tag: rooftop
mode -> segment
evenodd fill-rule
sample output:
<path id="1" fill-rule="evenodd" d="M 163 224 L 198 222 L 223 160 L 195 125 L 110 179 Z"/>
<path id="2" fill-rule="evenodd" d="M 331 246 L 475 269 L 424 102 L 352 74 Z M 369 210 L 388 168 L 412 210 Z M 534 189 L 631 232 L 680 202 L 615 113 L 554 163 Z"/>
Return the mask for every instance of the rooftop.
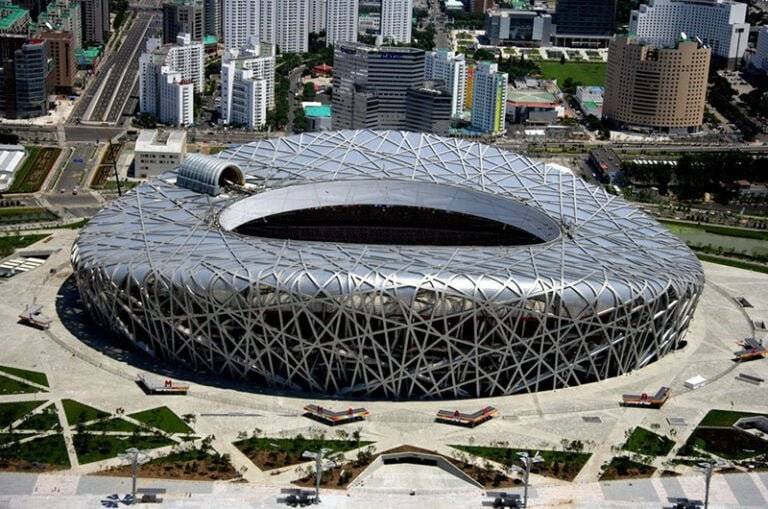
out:
<path id="1" fill-rule="evenodd" d="M 8 1 L 0 2 L 0 30 L 12 28 L 16 24 L 25 17 L 29 18 L 29 11 L 21 7 L 15 5 Z"/>
<path id="2" fill-rule="evenodd" d="M 304 112 L 306 117 L 314 118 L 327 117 L 331 117 L 332 112 L 330 105 L 322 105 L 318 106 L 312 105 L 310 106 L 304 106 Z"/>
<path id="3" fill-rule="evenodd" d="M 542 106 L 559 104 L 558 101 L 554 94 L 544 89 L 536 89 L 528 88 L 522 89 L 510 87 L 508 90 L 507 101 L 511 103 L 523 103 L 531 105 L 542 105 Z"/>
<path id="4" fill-rule="evenodd" d="M 182 130 L 141 130 L 137 139 L 135 148 L 135 152 L 166 152 L 180 153 L 183 151 L 186 140 L 186 131 Z"/>

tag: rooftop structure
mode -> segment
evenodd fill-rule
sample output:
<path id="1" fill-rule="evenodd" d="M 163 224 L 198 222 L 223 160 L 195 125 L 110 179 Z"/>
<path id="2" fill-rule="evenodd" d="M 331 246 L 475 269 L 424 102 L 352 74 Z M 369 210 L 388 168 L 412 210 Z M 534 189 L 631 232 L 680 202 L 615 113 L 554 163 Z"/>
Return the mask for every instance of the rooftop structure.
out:
<path id="1" fill-rule="evenodd" d="M 26 154 L 24 146 L 18 145 L 0 145 L 0 192 L 7 190 L 13 182 L 14 176 Z"/>
<path id="2" fill-rule="evenodd" d="M 156 176 L 179 165 L 186 155 L 186 131 L 182 130 L 141 130 L 137 139 L 134 152 L 134 172 L 136 177 L 145 178 Z"/>
<path id="3" fill-rule="evenodd" d="M 26 34 L 31 20 L 29 11 L 13 4 L 11 0 L 0 0 L 0 34 L 10 33 L 11 34 Z"/>

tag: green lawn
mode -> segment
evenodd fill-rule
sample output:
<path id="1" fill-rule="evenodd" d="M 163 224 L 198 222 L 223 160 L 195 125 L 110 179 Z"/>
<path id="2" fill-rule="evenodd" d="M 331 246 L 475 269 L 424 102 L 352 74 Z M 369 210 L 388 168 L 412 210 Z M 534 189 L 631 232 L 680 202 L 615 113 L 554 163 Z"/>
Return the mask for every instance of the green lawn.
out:
<path id="1" fill-rule="evenodd" d="M 70 464 L 63 436 L 60 434 L 55 434 L 30 441 L 23 444 L 16 444 L 6 448 L 0 449 L 0 468 L 2 468 L 3 458 L 49 464 L 64 468 L 69 468 Z"/>
<path id="2" fill-rule="evenodd" d="M 48 175 L 60 153 L 62 149 L 51 147 L 38 147 L 30 146 L 25 148 L 29 154 L 15 174 L 14 180 L 7 192 L 11 193 L 30 193 L 38 191 Z"/>
<path id="3" fill-rule="evenodd" d="M 46 402 L 44 401 L 25 401 L 23 402 L 0 403 L 0 428 L 4 428 L 34 409 Z"/>
<path id="4" fill-rule="evenodd" d="M 694 430 L 685 445 L 685 452 L 690 453 L 692 447 L 727 459 L 748 459 L 763 454 L 768 454 L 768 442 L 746 432 L 730 428 L 705 428 L 699 427 Z"/>
<path id="5" fill-rule="evenodd" d="M 0 366 L 0 371 L 16 376 L 37 384 L 47 387 L 50 387 L 45 373 L 34 371 L 5 366 Z"/>
<path id="6" fill-rule="evenodd" d="M 538 63 L 541 69 L 544 78 L 557 80 L 558 84 L 562 87 L 566 79 L 570 78 L 575 82 L 582 85 L 592 85 L 603 86 L 605 81 L 606 64 L 601 62 L 573 62 L 562 64 L 558 61 L 543 61 Z"/>
<path id="7" fill-rule="evenodd" d="M 38 414 L 31 415 L 22 422 L 18 427 L 21 429 L 27 429 L 45 431 L 56 428 L 60 425 L 55 405 L 49 405 L 45 410 Z"/>
<path id="8" fill-rule="evenodd" d="M 531 455 L 537 452 L 543 458 L 542 462 L 533 464 L 531 471 L 538 474 L 570 481 L 576 477 L 590 457 L 591 453 L 584 453 L 564 451 L 544 450 L 535 451 L 531 450 L 497 447 L 460 445 L 450 445 L 452 447 L 470 454 L 495 461 L 507 465 L 520 465 L 520 459 L 519 452 L 526 452 Z"/>
<path id="9" fill-rule="evenodd" d="M 70 399 L 63 399 L 62 403 L 68 423 L 71 425 L 75 425 L 81 422 L 86 422 L 91 420 L 104 418 L 109 416 L 109 414 L 100 410 Z"/>
<path id="10" fill-rule="evenodd" d="M 50 221 L 58 219 L 58 216 L 52 212 L 42 207 L 4 207 L 0 209 L 0 224 L 10 224 L 36 222 Z"/>
<path id="11" fill-rule="evenodd" d="M 139 426 L 119 418 L 115 418 L 97 422 L 86 427 L 85 429 L 89 431 L 110 431 L 131 432 L 140 430 Z"/>
<path id="12" fill-rule="evenodd" d="M 25 235 L 16 235 L 0 236 L 0 257 L 9 256 L 17 249 L 26 247 L 34 243 L 44 239 L 50 235 L 46 234 L 27 234 Z"/>
<path id="13" fill-rule="evenodd" d="M 766 414 L 721 410 L 714 409 L 709 411 L 698 425 L 700 427 L 730 427 L 741 418 L 746 417 L 760 416 Z"/>
<path id="14" fill-rule="evenodd" d="M 8 444 L 14 441 L 16 441 L 35 435 L 30 433 L 0 433 L 0 445 Z"/>
<path id="15" fill-rule="evenodd" d="M 135 413 L 129 415 L 134 419 L 169 433 L 193 433 L 193 430 L 179 417 L 168 408 L 164 406 Z"/>
<path id="16" fill-rule="evenodd" d="M 668 454 L 674 446 L 675 442 L 670 439 L 640 427 L 636 427 L 630 435 L 622 448 L 626 450 L 646 455 L 659 456 L 664 456 Z"/>
<path id="17" fill-rule="evenodd" d="M 79 463 L 84 464 L 111 458 L 123 453 L 128 449 L 134 447 L 140 449 L 152 449 L 174 444 L 175 442 L 164 437 L 158 436 L 128 436 L 124 437 L 108 435 L 101 435 L 89 433 L 74 434 L 73 440 Z"/>
<path id="18" fill-rule="evenodd" d="M 0 375 L 0 395 L 19 394 L 29 393 L 44 392 L 43 390 L 15 380 Z"/>

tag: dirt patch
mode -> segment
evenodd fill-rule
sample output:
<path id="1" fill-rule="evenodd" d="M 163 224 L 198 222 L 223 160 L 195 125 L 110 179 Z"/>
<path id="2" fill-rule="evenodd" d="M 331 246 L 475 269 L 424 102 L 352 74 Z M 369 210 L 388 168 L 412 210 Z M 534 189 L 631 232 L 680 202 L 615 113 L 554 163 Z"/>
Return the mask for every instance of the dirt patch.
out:
<path id="1" fill-rule="evenodd" d="M 37 473 L 59 471 L 68 468 L 64 466 L 21 460 L 16 460 L 12 459 L 10 460 L 0 460 L 0 471 L 9 472 L 33 472 Z"/>
<path id="2" fill-rule="evenodd" d="M 230 465 L 223 467 L 219 465 L 215 465 L 210 461 L 203 461 L 190 460 L 159 464 L 147 464 L 139 466 L 139 476 L 145 478 L 153 478 L 215 481 L 236 479 L 240 478 L 240 474 Z M 114 467 L 96 474 L 101 475 L 121 477 L 131 477 L 131 466 Z"/>
<path id="3" fill-rule="evenodd" d="M 645 478 L 651 477 L 657 468 L 633 461 L 627 457 L 620 456 L 614 457 L 604 470 L 599 480 L 603 481 L 610 480 L 632 479 Z"/>

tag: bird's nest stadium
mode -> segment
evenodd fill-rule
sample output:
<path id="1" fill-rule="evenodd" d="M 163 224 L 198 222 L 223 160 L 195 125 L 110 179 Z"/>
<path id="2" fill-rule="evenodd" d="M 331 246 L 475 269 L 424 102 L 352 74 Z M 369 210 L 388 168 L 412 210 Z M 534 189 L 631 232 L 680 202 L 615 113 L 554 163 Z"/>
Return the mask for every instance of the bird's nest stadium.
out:
<path id="1" fill-rule="evenodd" d="M 690 250 L 654 220 L 619 197 L 587 183 L 563 167 L 539 163 L 493 146 L 417 133 L 360 131 L 337 131 L 270 139 L 233 147 L 213 156 L 189 155 L 181 165 L 107 205 L 82 231 L 73 249 L 72 260 L 81 297 L 92 315 L 104 325 L 164 359 L 199 371 L 255 381 L 262 386 L 330 396 L 403 399 L 483 397 L 553 389 L 606 379 L 647 365 L 680 346 L 704 284 L 702 267 Z"/>

